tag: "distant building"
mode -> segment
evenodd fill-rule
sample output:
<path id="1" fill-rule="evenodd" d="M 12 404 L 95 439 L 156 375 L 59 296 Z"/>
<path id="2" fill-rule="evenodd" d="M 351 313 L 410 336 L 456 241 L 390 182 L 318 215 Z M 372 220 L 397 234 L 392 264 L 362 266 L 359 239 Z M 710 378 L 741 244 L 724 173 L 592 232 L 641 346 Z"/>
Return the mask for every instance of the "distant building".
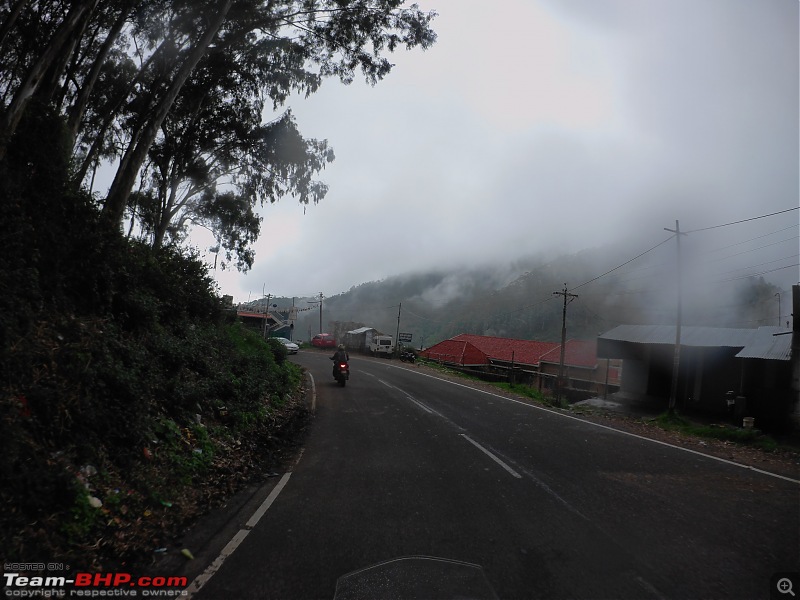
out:
<path id="1" fill-rule="evenodd" d="M 278 329 L 282 326 L 282 322 L 274 315 L 264 310 L 260 310 L 245 306 L 240 305 L 237 309 L 237 315 L 243 324 L 247 327 L 256 330 L 266 337 L 268 337 L 270 332 Z"/>
<path id="2" fill-rule="evenodd" d="M 352 352 L 356 352 L 367 353 L 371 342 L 374 336 L 380 335 L 380 332 L 374 328 L 365 326 L 346 332 L 343 337 L 343 343 L 348 350 Z"/>
<path id="3" fill-rule="evenodd" d="M 457 366 L 472 367 L 485 367 L 488 372 L 492 366 L 498 369 L 519 368 L 538 369 L 540 357 L 559 345 L 549 342 L 544 342 L 468 334 L 461 334 L 450 339 L 439 343 L 423 351 L 420 355 L 431 360 Z"/>

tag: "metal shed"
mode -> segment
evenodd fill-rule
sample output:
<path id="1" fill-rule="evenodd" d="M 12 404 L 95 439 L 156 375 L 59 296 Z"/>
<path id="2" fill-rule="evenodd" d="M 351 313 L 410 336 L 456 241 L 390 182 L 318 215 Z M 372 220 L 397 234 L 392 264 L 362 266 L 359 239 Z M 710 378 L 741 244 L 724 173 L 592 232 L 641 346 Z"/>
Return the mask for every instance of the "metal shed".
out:
<path id="1" fill-rule="evenodd" d="M 773 407 L 785 404 L 791 385 L 791 330 L 775 326 L 746 329 L 683 326 L 681 330 L 681 348 L 678 383 L 678 401 L 680 406 L 712 412 L 723 412 L 727 411 L 726 394 L 730 391 L 746 399 L 751 410 L 766 415 L 773 412 Z M 676 329 L 675 325 L 621 325 L 598 337 L 598 357 L 624 359 L 620 392 L 628 396 L 644 396 L 668 398 L 673 369 L 673 357 Z"/>

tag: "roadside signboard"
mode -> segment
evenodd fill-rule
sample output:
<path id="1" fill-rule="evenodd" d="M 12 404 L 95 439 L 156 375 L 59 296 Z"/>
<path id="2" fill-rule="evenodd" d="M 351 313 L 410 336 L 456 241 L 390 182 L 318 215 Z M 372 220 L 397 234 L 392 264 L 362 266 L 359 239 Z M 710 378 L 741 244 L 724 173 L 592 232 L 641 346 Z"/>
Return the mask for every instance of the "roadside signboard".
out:
<path id="1" fill-rule="evenodd" d="M 412 334 L 410 333 L 399 333 L 398 337 L 398 341 L 404 343 L 413 341 L 412 340 Z"/>

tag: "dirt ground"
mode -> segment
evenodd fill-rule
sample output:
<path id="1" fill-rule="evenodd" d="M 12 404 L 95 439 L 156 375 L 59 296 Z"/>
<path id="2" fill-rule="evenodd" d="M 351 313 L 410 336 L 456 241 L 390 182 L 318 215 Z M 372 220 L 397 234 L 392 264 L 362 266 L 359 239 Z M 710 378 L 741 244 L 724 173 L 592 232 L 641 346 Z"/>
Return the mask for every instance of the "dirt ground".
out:
<path id="1" fill-rule="evenodd" d="M 555 412 L 566 414 L 594 423 L 726 460 L 800 481 L 800 435 L 777 437 L 779 448 L 773 452 L 742 444 L 708 438 L 697 437 L 679 432 L 667 431 L 656 425 L 652 415 L 632 414 L 626 411 L 623 403 L 597 402 L 571 406 L 570 409 L 546 408 Z M 490 384 L 468 379 L 457 375 L 451 375 L 421 364 L 416 364 L 411 368 L 423 370 L 434 376 L 455 381 L 463 385 L 470 385 L 500 395 L 535 404 L 530 398 L 502 390 Z"/>

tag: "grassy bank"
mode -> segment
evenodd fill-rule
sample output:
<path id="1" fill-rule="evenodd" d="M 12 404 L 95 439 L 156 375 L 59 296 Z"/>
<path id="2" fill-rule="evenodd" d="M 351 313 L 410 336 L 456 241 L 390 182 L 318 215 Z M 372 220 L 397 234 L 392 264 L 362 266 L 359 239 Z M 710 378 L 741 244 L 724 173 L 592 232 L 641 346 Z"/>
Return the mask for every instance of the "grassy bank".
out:
<path id="1" fill-rule="evenodd" d="M 676 413 L 666 412 L 653 419 L 654 424 L 667 431 L 672 431 L 693 436 L 719 440 L 746 445 L 768 451 L 774 451 L 778 449 L 778 443 L 773 437 L 766 435 L 758 429 L 747 429 L 722 424 L 714 425 L 704 425 L 696 423 Z"/>

